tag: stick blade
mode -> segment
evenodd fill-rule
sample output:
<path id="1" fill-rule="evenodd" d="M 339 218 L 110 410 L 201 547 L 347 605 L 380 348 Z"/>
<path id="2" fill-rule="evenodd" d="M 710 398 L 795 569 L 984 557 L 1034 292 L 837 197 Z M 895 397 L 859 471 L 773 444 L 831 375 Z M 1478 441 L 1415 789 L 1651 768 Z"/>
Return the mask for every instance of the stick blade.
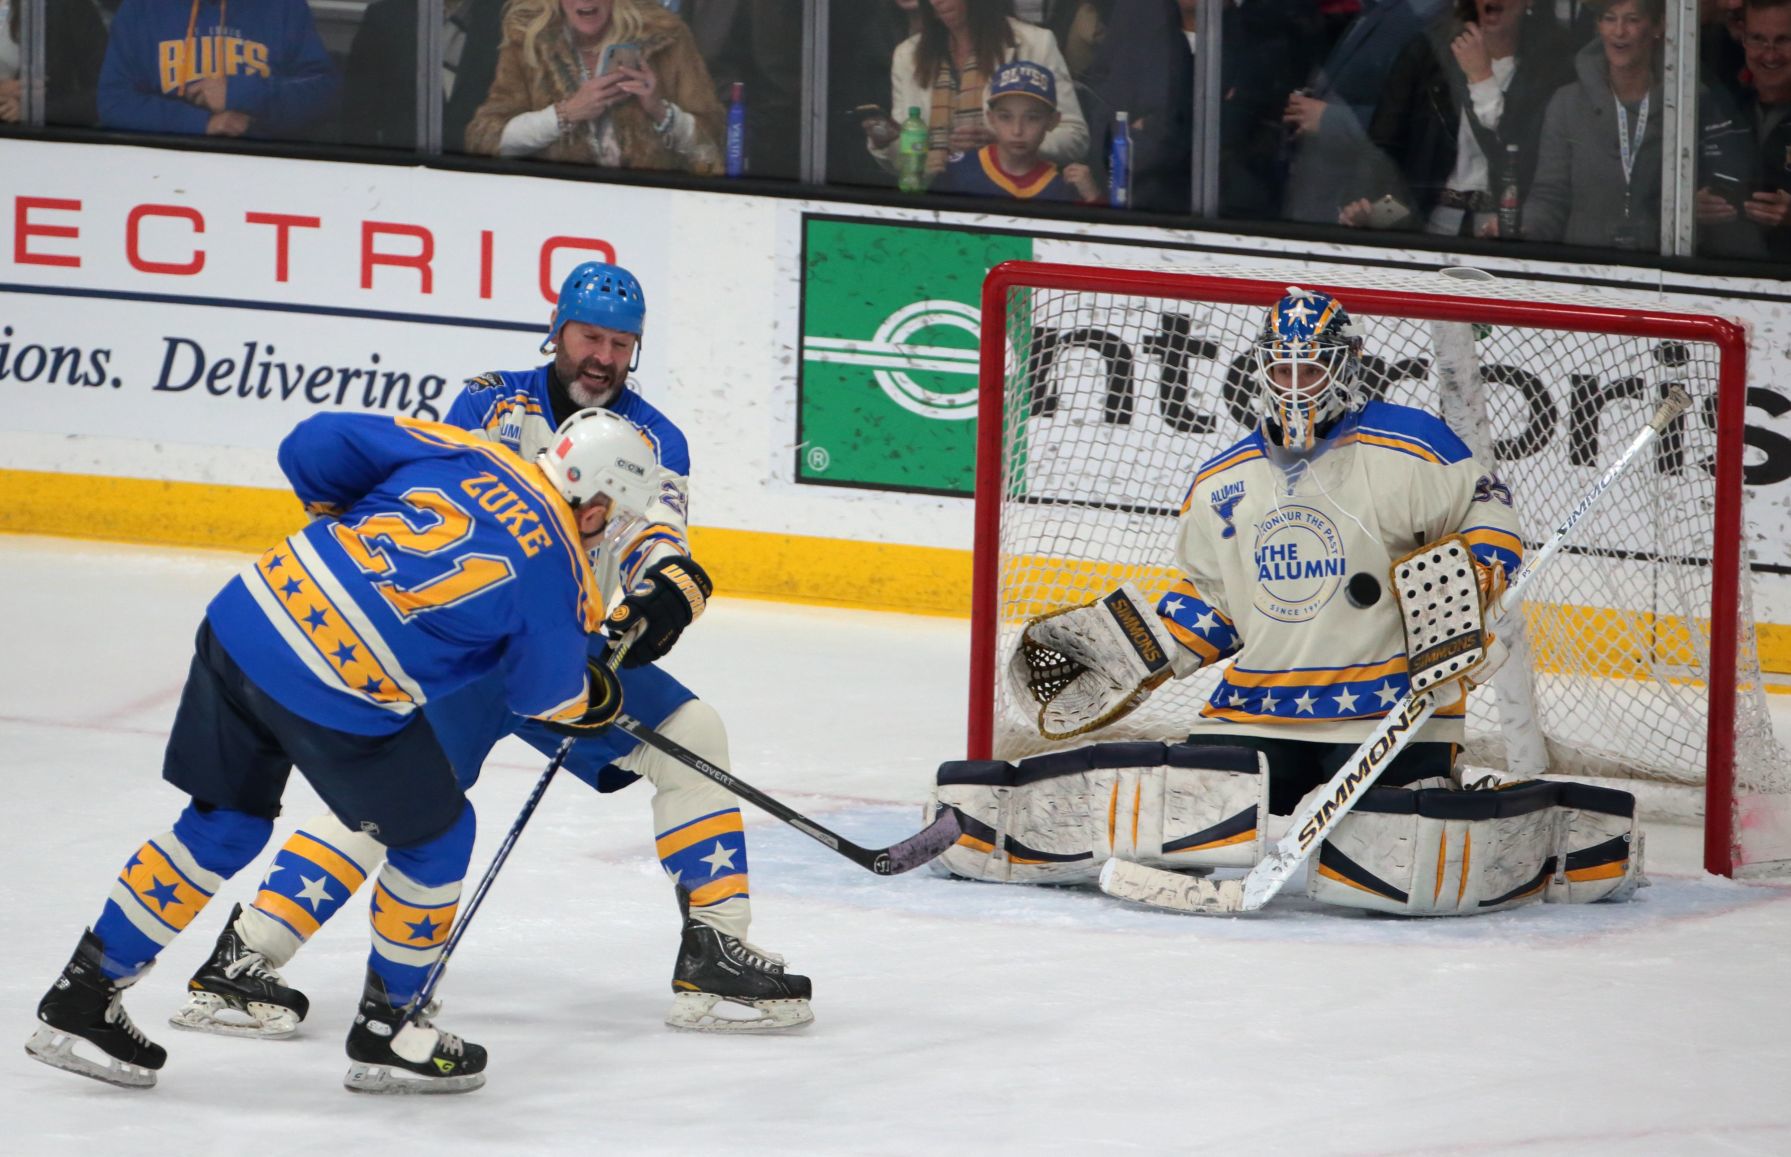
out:
<path id="1" fill-rule="evenodd" d="M 918 833 L 878 853 L 870 866 L 878 875 L 893 875 L 905 873 L 932 861 L 954 844 L 963 831 L 955 808 L 944 807 L 929 824 Z"/>
<path id="2" fill-rule="evenodd" d="M 1152 907 L 1191 914 L 1235 914 L 1246 910 L 1243 881 L 1234 879 L 1217 881 L 1170 872 L 1119 859 L 1110 859 L 1103 865 L 1098 886 L 1107 895 Z"/>

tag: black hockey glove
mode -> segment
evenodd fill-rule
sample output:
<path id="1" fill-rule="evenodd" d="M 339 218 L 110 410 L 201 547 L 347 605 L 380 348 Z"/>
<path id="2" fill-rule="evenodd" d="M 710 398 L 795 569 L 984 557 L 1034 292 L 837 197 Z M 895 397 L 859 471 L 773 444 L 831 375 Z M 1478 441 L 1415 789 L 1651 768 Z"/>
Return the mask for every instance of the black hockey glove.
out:
<path id="1" fill-rule="evenodd" d="M 612 639 L 624 639 L 638 624 L 642 629 L 621 663 L 625 667 L 632 668 L 654 662 L 663 657 L 677 641 L 683 629 L 700 616 L 713 589 L 710 579 L 700 566 L 688 557 L 674 556 L 663 559 L 648 570 L 636 587 L 610 614 L 607 631 Z"/>
<path id="2" fill-rule="evenodd" d="M 543 720 L 544 725 L 558 734 L 578 738 L 594 736 L 607 729 L 622 712 L 623 692 L 619 678 L 607 663 L 594 659 L 587 659 L 587 669 L 589 684 L 588 705 L 583 714 L 572 720 Z"/>

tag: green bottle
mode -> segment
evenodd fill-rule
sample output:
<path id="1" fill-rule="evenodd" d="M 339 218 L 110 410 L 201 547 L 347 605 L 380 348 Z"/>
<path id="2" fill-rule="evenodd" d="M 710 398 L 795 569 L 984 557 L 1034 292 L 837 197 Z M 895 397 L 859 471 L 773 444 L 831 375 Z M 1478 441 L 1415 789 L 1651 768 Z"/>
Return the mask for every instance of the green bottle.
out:
<path id="1" fill-rule="evenodd" d="M 898 144 L 898 184 L 901 191 L 912 193 L 924 192 L 926 187 L 925 166 L 927 151 L 928 125 L 921 119 L 919 106 L 910 106 L 906 120 L 902 123 Z"/>

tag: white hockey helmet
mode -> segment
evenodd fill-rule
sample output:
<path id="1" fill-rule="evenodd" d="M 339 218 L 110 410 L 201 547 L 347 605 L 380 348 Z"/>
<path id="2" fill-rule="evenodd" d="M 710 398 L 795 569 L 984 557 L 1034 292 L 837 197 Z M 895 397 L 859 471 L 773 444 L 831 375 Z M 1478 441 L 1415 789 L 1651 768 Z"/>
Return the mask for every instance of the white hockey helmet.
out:
<path id="1" fill-rule="evenodd" d="M 547 448 L 537 454 L 537 462 L 555 488 L 575 510 L 600 494 L 609 498 L 613 515 L 625 512 L 642 516 L 658 493 L 658 461 L 653 445 L 640 428 L 606 409 L 588 408 L 574 413 L 560 425 Z"/>
<path id="2" fill-rule="evenodd" d="M 1281 445 L 1298 450 L 1314 449 L 1326 425 L 1346 411 L 1359 409 L 1366 401 L 1358 385 L 1362 336 L 1340 301 L 1324 293 L 1293 288 L 1268 311 L 1263 329 L 1253 348 L 1259 412 Z"/>

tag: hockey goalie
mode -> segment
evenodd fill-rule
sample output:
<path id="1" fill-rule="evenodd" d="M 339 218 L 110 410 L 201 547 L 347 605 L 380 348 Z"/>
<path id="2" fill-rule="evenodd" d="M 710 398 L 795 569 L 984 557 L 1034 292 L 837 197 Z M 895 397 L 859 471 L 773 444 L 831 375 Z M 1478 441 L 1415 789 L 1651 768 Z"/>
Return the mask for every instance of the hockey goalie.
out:
<path id="1" fill-rule="evenodd" d="M 1110 857 L 1183 872 L 1250 867 L 1265 855 L 1268 815 L 1287 816 L 1352 760 L 1392 707 L 1422 692 L 1439 706 L 1329 832 L 1309 860 L 1308 894 L 1321 901 L 1409 914 L 1462 914 L 1498 910 L 1538 899 L 1584 901 L 1627 896 L 1642 880 L 1633 798 L 1621 791 L 1549 781 L 1460 783 L 1455 765 L 1469 690 L 1489 678 L 1506 656 L 1486 622 L 1524 553 L 1509 490 L 1438 417 L 1367 397 L 1361 383 L 1361 339 L 1341 301 L 1295 288 L 1271 308 L 1254 347 L 1255 429 L 1197 469 L 1182 504 L 1173 551 L 1178 580 L 1153 605 L 1131 582 L 1085 605 L 1058 609 L 1028 623 L 1005 669 L 1010 693 L 1046 739 L 1097 741 L 1019 761 L 950 762 L 940 769 L 935 800 L 958 809 L 966 833 L 941 861 L 956 875 L 1003 882 L 1092 882 Z M 1228 660 L 1208 701 L 1178 741 L 1099 743 L 1099 734 L 1165 682 Z"/>

